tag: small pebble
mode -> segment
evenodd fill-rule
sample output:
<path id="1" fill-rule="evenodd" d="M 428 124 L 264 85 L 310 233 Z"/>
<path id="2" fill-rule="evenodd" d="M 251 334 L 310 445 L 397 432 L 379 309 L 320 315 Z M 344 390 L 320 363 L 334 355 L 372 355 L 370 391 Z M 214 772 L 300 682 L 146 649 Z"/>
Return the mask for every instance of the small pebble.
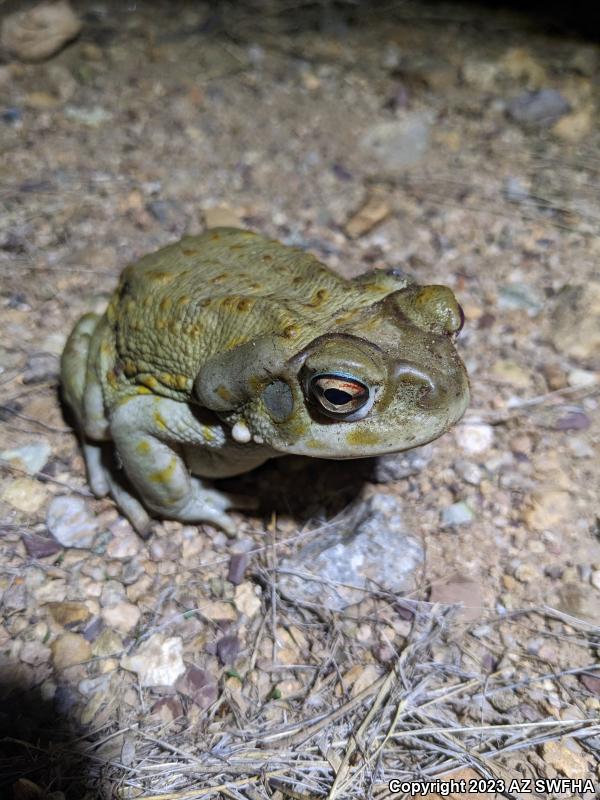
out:
<path id="1" fill-rule="evenodd" d="M 48 538 L 32 533 L 23 533 L 22 540 L 29 556 L 36 559 L 56 555 L 62 549 L 60 544 L 54 538 Z"/>
<path id="2" fill-rule="evenodd" d="M 583 284 L 574 285 L 566 284 L 554 297 L 554 308 L 548 320 L 548 335 L 558 354 L 565 355 L 575 360 L 580 366 L 595 370 L 600 370 L 600 280 L 590 280 Z"/>
<path id="3" fill-rule="evenodd" d="M 86 640 L 91 643 L 95 642 L 101 633 L 103 628 L 103 624 L 100 617 L 95 617 L 86 625 L 82 632 L 82 634 Z"/>
<path id="4" fill-rule="evenodd" d="M 515 692 L 511 690 L 503 690 L 501 691 L 491 693 L 488 698 L 491 705 L 499 712 L 504 713 L 516 707 L 519 703 L 519 699 Z"/>
<path id="5" fill-rule="evenodd" d="M 216 653 L 222 665 L 232 664 L 236 659 L 240 650 L 240 643 L 238 637 L 234 635 L 226 635 L 219 639 L 216 644 Z"/>
<path id="6" fill-rule="evenodd" d="M 480 484 L 483 478 L 483 471 L 478 465 L 472 462 L 461 459 L 454 462 L 454 468 L 458 476 L 467 483 L 476 486 Z"/>
<path id="7" fill-rule="evenodd" d="M 92 545 L 94 538 L 98 532 L 98 521 L 90 512 L 82 498 L 67 495 L 55 497 L 51 502 L 48 508 L 46 520 L 49 529 L 56 540 L 65 547 L 82 548 L 88 548 Z"/>
<path id="8" fill-rule="evenodd" d="M 35 593 L 37 604 L 40 605 L 52 602 L 63 602 L 65 598 L 67 589 L 67 584 L 66 580 L 61 578 L 62 579 L 47 580 L 35 589 Z"/>
<path id="9" fill-rule="evenodd" d="M 427 467 L 433 456 L 433 445 L 425 445 L 425 446 L 414 449 L 404 453 L 397 453 L 381 456 L 375 459 L 373 475 L 373 479 L 377 482 L 383 484 L 400 480 L 417 474 Z"/>
<path id="10" fill-rule="evenodd" d="M 543 491 L 537 492 L 532 499 L 530 507 L 525 513 L 524 517 L 529 528 L 539 532 L 556 529 L 572 516 L 572 499 L 570 493 L 564 490 L 554 489 Z"/>
<path id="11" fill-rule="evenodd" d="M 99 690 L 106 690 L 110 682 L 110 676 L 106 675 L 101 675 L 94 677 L 86 678 L 79 682 L 77 687 L 80 693 L 87 697 L 91 696 Z"/>
<path id="12" fill-rule="evenodd" d="M 192 699 L 194 703 L 202 709 L 206 709 L 216 701 L 218 694 L 218 688 L 215 678 L 210 673 L 193 665 L 188 665 L 183 675 L 177 680 L 176 687 L 178 691 Z"/>
<path id="13" fill-rule="evenodd" d="M 593 458 L 595 455 L 595 451 L 588 441 L 580 437 L 569 437 L 567 443 L 570 450 L 574 457 L 579 458 Z"/>
<path id="14" fill-rule="evenodd" d="M 521 283 L 512 283 L 500 287 L 498 293 L 498 307 L 503 310 L 520 309 L 527 311 L 532 316 L 540 312 L 544 305 L 545 299 L 542 291 L 537 287 L 532 285 Z"/>
<path id="15" fill-rule="evenodd" d="M 557 363 L 547 362 L 542 365 L 541 371 L 550 390 L 556 390 L 564 388 L 567 384 L 567 377 L 564 371 Z"/>
<path id="16" fill-rule="evenodd" d="M 556 769 L 559 774 L 571 779 L 584 779 L 590 776 L 590 765 L 579 745 L 573 740 L 566 739 L 561 741 L 550 740 L 542 744 L 541 749 L 542 756 L 546 762 Z"/>
<path id="17" fill-rule="evenodd" d="M 29 641 L 24 643 L 19 655 L 20 660 L 33 666 L 38 666 L 49 662 L 52 652 L 50 648 L 37 641 Z"/>
<path id="18" fill-rule="evenodd" d="M 73 106 L 65 106 L 64 113 L 66 118 L 84 125 L 91 128 L 97 128 L 112 119 L 112 113 L 106 109 L 99 106 L 95 106 L 90 108 L 86 108 Z"/>
<path id="19" fill-rule="evenodd" d="M 186 669 L 182 655 L 183 644 L 181 637 L 166 637 L 161 634 L 157 633 L 141 644 L 132 655 L 126 655 L 121 658 L 120 664 L 122 668 L 137 673 L 141 686 L 145 687 L 173 685 Z"/>
<path id="20" fill-rule="evenodd" d="M 141 562 L 136 558 L 134 558 L 125 564 L 121 572 L 121 581 L 125 586 L 129 586 L 135 583 L 144 573 L 144 568 Z"/>
<path id="21" fill-rule="evenodd" d="M 506 198 L 510 201 L 516 203 L 522 203 L 530 200 L 530 195 L 521 178 L 514 176 L 510 176 L 505 179 L 503 191 Z"/>
<path id="22" fill-rule="evenodd" d="M 525 47 L 511 47 L 504 54 L 501 61 L 502 72 L 514 81 L 521 83 L 525 83 L 527 87 L 531 89 L 538 88 L 546 81 L 546 70 L 534 55 Z"/>
<path id="23" fill-rule="evenodd" d="M 442 524 L 449 527 L 464 525 L 471 523 L 474 517 L 473 512 L 467 504 L 463 501 L 459 501 L 444 509 L 442 513 Z"/>
<path id="24" fill-rule="evenodd" d="M 51 452 L 50 444 L 45 440 L 40 439 L 34 444 L 30 444 L 17 448 L 0 451 L 0 460 L 8 462 L 32 475 L 42 470 L 42 469 L 47 462 Z"/>
<path id="25" fill-rule="evenodd" d="M 21 108 L 17 107 L 9 107 L 0 112 L 0 117 L 5 124 L 14 125 L 22 120 L 23 112 Z"/>
<path id="26" fill-rule="evenodd" d="M 595 109 L 589 105 L 564 116 L 556 122 L 552 129 L 552 133 L 559 138 L 570 143 L 576 143 L 588 136 L 594 129 L 595 119 Z"/>
<path id="27" fill-rule="evenodd" d="M 502 359 L 494 362 L 491 366 L 491 374 L 504 385 L 509 385 L 516 389 L 527 389 L 531 386 L 533 374 L 526 368 L 511 359 Z"/>
<path id="28" fill-rule="evenodd" d="M 111 526 L 111 532 L 114 538 L 108 543 L 105 552 L 107 557 L 112 559 L 123 560 L 130 559 L 137 555 L 140 549 L 141 543 L 140 539 L 135 533 L 127 521 L 123 520 L 119 520 Z"/>
<path id="29" fill-rule="evenodd" d="M 581 674 L 580 677 L 581 683 L 585 686 L 587 690 L 596 695 L 600 696 L 600 676 L 596 675 L 589 674 Z"/>
<path id="30" fill-rule="evenodd" d="M 154 703 L 150 710 L 150 714 L 158 718 L 162 725 L 167 725 L 179 718 L 184 716 L 184 712 L 182 704 L 178 697 L 162 697 Z"/>
<path id="31" fill-rule="evenodd" d="M 55 622 L 63 627 L 68 628 L 72 627 L 86 621 L 89 617 L 90 613 L 85 603 L 75 602 L 50 602 L 45 605 Z"/>
<path id="32" fill-rule="evenodd" d="M 55 355 L 47 353 L 35 353 L 30 355 L 25 366 L 22 380 L 25 385 L 34 384 L 51 381 L 56 381 L 58 377 L 59 361 Z"/>
<path id="33" fill-rule="evenodd" d="M 435 583 L 432 588 L 430 598 L 430 603 L 452 604 L 458 604 L 464 606 L 457 614 L 463 621 L 472 621 L 480 619 L 484 612 L 484 601 L 481 582 L 468 578 L 457 578 L 443 584 Z"/>
<path id="34" fill-rule="evenodd" d="M 255 616 L 262 608 L 262 604 L 260 596 L 257 592 L 258 587 L 249 580 L 236 586 L 234 600 L 234 604 L 237 610 L 249 619 Z"/>
<path id="35" fill-rule="evenodd" d="M 561 431 L 569 431 L 573 430 L 577 431 L 586 430 L 591 426 L 591 420 L 581 406 L 557 406 L 554 411 L 550 416 L 548 427 L 554 430 Z"/>
<path id="36" fill-rule="evenodd" d="M 84 637 L 74 633 L 67 632 L 63 634 L 52 643 L 51 647 L 54 665 L 57 670 L 62 670 L 68 667 L 76 665 L 88 660 L 91 656 L 91 647 Z"/>
<path id="37" fill-rule="evenodd" d="M 51 2 L 42 2 L 30 8 L 6 15 L 3 20 L 0 35 L 0 45 L 11 55 L 21 60 L 34 62 L 45 60 L 57 52 L 67 43 L 77 36 L 83 24 L 66 0 L 55 0 Z"/>
<path id="38" fill-rule="evenodd" d="M 46 487 L 38 481 L 28 478 L 15 478 L 4 490 L 2 494 L 2 499 L 9 504 L 18 510 L 23 512 L 32 514 L 38 511 L 46 502 L 48 495 Z"/>
<path id="39" fill-rule="evenodd" d="M 421 161 L 424 157 L 428 149 L 433 121 L 433 115 L 428 111 L 404 112 L 399 119 L 392 121 L 378 122 L 367 130 L 360 142 L 360 146 L 367 156 L 374 158 L 388 172 L 395 172 L 400 171 Z"/>
<path id="40" fill-rule="evenodd" d="M 135 628 L 140 620 L 141 614 L 140 610 L 137 606 L 125 601 L 102 609 L 101 616 L 106 625 L 124 634 L 131 633 Z"/>
<path id="41" fill-rule="evenodd" d="M 507 114 L 515 121 L 525 125 L 538 126 L 550 126 L 570 111 L 570 105 L 562 95 L 556 89 L 541 89 L 536 91 L 528 91 L 512 99 L 507 106 Z"/>
<path id="42" fill-rule="evenodd" d="M 235 585 L 241 584 L 244 578 L 244 575 L 249 563 L 249 555 L 244 552 L 242 553 L 235 553 L 230 557 L 227 579 Z"/>
<path id="43" fill-rule="evenodd" d="M 91 651 L 94 657 L 103 658 L 111 656 L 118 656 L 123 650 L 123 639 L 119 633 L 106 627 L 92 643 Z"/>
<path id="44" fill-rule="evenodd" d="M 531 565 L 527 564 L 520 564 L 515 570 L 515 578 L 522 583 L 530 583 L 539 581 L 540 575 L 539 571 Z"/>
<path id="45" fill-rule="evenodd" d="M 458 445 L 467 452 L 473 454 L 483 453 L 490 448 L 494 440 L 494 430 L 491 425 L 483 423 L 479 424 L 471 423 L 464 423 L 457 426 L 454 433 Z"/>
<path id="46" fill-rule="evenodd" d="M 108 580 L 103 584 L 100 599 L 100 603 L 102 607 L 109 607 L 117 604 L 123 601 L 126 595 L 126 590 L 120 582 L 116 580 Z M 102 577 L 105 577 L 104 572 Z"/>
<path id="47" fill-rule="evenodd" d="M 533 448 L 533 442 L 531 437 L 526 434 L 520 433 L 510 439 L 510 448 L 513 453 L 525 456 L 531 455 Z"/>
<path id="48" fill-rule="evenodd" d="M 600 376 L 594 371 L 582 369 L 573 369 L 568 373 L 567 378 L 568 385 L 573 387 L 577 386 L 588 387 L 600 382 Z"/>
<path id="49" fill-rule="evenodd" d="M 152 200 L 146 204 L 146 209 L 151 216 L 163 225 L 166 225 L 173 220 L 173 204 L 167 201 L 159 200 Z"/>

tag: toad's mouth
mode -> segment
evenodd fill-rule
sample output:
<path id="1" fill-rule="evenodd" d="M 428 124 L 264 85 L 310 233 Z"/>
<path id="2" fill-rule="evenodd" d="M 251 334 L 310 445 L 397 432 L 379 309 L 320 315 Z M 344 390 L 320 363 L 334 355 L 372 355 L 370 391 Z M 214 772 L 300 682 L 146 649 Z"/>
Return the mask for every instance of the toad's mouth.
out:
<path id="1" fill-rule="evenodd" d="M 432 414 L 422 410 L 416 414 L 408 414 L 395 423 L 386 423 L 385 416 L 381 417 L 378 424 L 374 424 L 375 419 L 354 422 L 340 421 L 324 418 L 311 425 L 309 434 L 284 444 L 280 447 L 274 444 L 275 448 L 284 453 L 336 460 L 344 460 L 374 457 L 404 451 L 427 444 L 442 435 L 462 417 L 469 403 L 469 389 L 465 387 L 463 391 L 459 392 L 454 403 L 442 413 Z"/>

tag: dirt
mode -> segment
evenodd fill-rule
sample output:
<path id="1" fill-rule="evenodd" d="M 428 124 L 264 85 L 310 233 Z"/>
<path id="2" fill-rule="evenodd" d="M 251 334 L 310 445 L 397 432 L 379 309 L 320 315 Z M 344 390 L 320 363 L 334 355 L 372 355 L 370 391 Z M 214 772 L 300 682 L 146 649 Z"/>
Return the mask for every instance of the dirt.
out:
<path id="1" fill-rule="evenodd" d="M 9 712 L 16 696 L 56 703 L 68 733 L 86 741 L 76 782 L 59 783 L 52 765 L 16 748 L 2 786 L 28 774 L 36 785 L 82 798 L 86 779 L 94 784 L 89 796 L 203 796 L 192 790 L 227 782 L 224 797 L 288 797 L 277 776 L 258 784 L 254 768 L 215 769 L 198 785 L 191 753 L 201 752 L 206 765 L 233 734 L 248 745 L 295 723 L 305 728 L 392 670 L 404 651 L 413 668 L 400 687 L 417 705 L 410 723 L 427 728 L 514 725 L 504 731 L 408 738 L 382 773 L 340 768 L 350 734 L 363 720 L 360 703 L 347 712 L 347 727 L 295 751 L 322 761 L 304 791 L 327 797 L 337 773 L 380 787 L 392 775 L 419 777 L 466 764 L 488 777 L 591 778 L 599 786 L 600 678 L 597 654 L 600 617 L 600 319 L 599 84 L 600 46 L 549 24 L 543 18 L 455 4 L 217 4 L 79 2 L 82 34 L 43 64 L 9 60 L 0 65 L 0 394 L 1 668 Z M 58 357 L 77 316 L 102 307 L 127 262 L 208 224 L 239 224 L 307 249 L 347 277 L 378 267 L 403 269 L 423 282 L 451 285 L 464 308 L 467 323 L 458 343 L 471 377 L 472 405 L 462 423 L 435 443 L 431 461 L 411 476 L 376 485 L 362 466 L 290 460 L 268 464 L 247 480 L 261 495 L 261 513 L 239 515 L 240 549 L 257 550 L 240 580 L 227 580 L 231 544 L 213 528 L 165 522 L 147 543 L 136 538 L 108 500 L 95 500 L 87 493 L 83 463 L 57 391 Z M 422 542 L 427 557 L 410 606 L 375 594 L 344 613 L 328 615 L 275 600 L 277 562 L 348 503 L 375 492 L 393 493 L 402 503 L 407 528 Z M 48 539 L 47 510 L 54 497 L 82 495 L 96 535 L 93 546 L 63 548 Z M 126 664 L 149 639 L 170 685 L 148 684 Z M 428 717 L 415 700 L 427 677 L 444 693 L 462 685 L 462 698 Z M 35 713 L 25 704 L 13 738 L 34 741 Z M 534 92 L 555 89 L 561 102 L 537 118 Z M 566 788 L 539 796 L 595 796 Z M 449 617 L 445 610 L 456 601 L 466 607 Z M 9 452 L 33 444 L 28 456 Z M 510 102 L 523 95 L 516 116 Z"/>

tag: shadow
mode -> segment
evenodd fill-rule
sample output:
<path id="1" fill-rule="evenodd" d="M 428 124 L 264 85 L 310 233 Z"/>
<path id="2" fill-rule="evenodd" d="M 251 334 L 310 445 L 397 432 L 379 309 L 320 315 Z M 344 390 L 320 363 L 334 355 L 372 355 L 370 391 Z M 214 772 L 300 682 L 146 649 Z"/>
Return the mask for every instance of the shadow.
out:
<path id="1" fill-rule="evenodd" d="M 324 521 L 335 517 L 360 495 L 366 483 L 374 481 L 377 458 L 343 460 L 332 460 L 293 456 L 272 459 L 251 472 L 229 479 L 214 481 L 216 487 L 258 498 L 259 513 L 287 515 L 300 525 L 312 520 Z"/>
<path id="2" fill-rule="evenodd" d="M 91 763 L 85 752 L 84 730 L 69 716 L 75 704 L 75 692 L 68 687 L 59 685 L 52 700 L 45 699 L 39 689 L 27 687 L 27 680 L 18 677 L 19 664 L 12 666 L 14 676 L 0 684 L 0 797 L 4 800 L 42 800 L 62 797 L 51 793 L 62 792 L 66 800 L 102 800 L 110 795 L 100 793 L 97 785 L 92 789 L 93 777 L 90 770 Z"/>
<path id="3" fill-rule="evenodd" d="M 502 36 L 518 27 L 559 37 L 578 37 L 583 40 L 596 41 L 600 38 L 597 23 L 600 19 L 600 8 L 595 4 L 579 0 L 567 4 L 558 0 L 466 0 L 462 3 L 449 4 L 444 0 L 424 0 L 420 3 L 391 3 L 387 0 L 307 0 L 293 4 L 282 1 L 266 4 L 260 0 L 240 0 L 232 6 L 222 0 L 215 0 L 201 23 L 193 28 L 182 26 L 178 33 L 162 35 L 162 40 L 192 36 L 225 37 L 239 43 L 246 43 L 249 29 L 262 32 L 274 18 L 279 18 L 281 29 L 288 36 L 309 33 L 318 33 L 342 40 L 349 32 L 380 24 L 401 24 L 408 21 L 422 25 L 468 27 L 480 29 L 484 33 Z M 189 0 L 168 1 L 168 6 L 178 8 L 181 14 L 193 4 Z M 166 0 L 154 0 L 153 4 L 157 9 L 164 8 Z"/>

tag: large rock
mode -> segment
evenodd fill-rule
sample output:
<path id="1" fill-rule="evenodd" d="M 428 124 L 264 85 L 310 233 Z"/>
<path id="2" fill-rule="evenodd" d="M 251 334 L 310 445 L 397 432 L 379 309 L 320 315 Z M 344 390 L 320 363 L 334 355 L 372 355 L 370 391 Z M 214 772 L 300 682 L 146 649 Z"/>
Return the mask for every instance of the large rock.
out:
<path id="1" fill-rule="evenodd" d="M 376 587 L 395 593 L 403 593 L 414 588 L 414 572 L 423 561 L 423 551 L 420 543 L 408 533 L 405 527 L 400 502 L 391 495 L 378 494 L 355 506 L 350 512 L 331 526 L 331 531 L 305 547 L 295 557 L 282 561 L 279 587 L 282 592 L 302 602 L 315 603 L 334 611 L 338 611 L 365 598 L 365 589 Z M 285 574 L 287 569 L 298 574 Z"/>

